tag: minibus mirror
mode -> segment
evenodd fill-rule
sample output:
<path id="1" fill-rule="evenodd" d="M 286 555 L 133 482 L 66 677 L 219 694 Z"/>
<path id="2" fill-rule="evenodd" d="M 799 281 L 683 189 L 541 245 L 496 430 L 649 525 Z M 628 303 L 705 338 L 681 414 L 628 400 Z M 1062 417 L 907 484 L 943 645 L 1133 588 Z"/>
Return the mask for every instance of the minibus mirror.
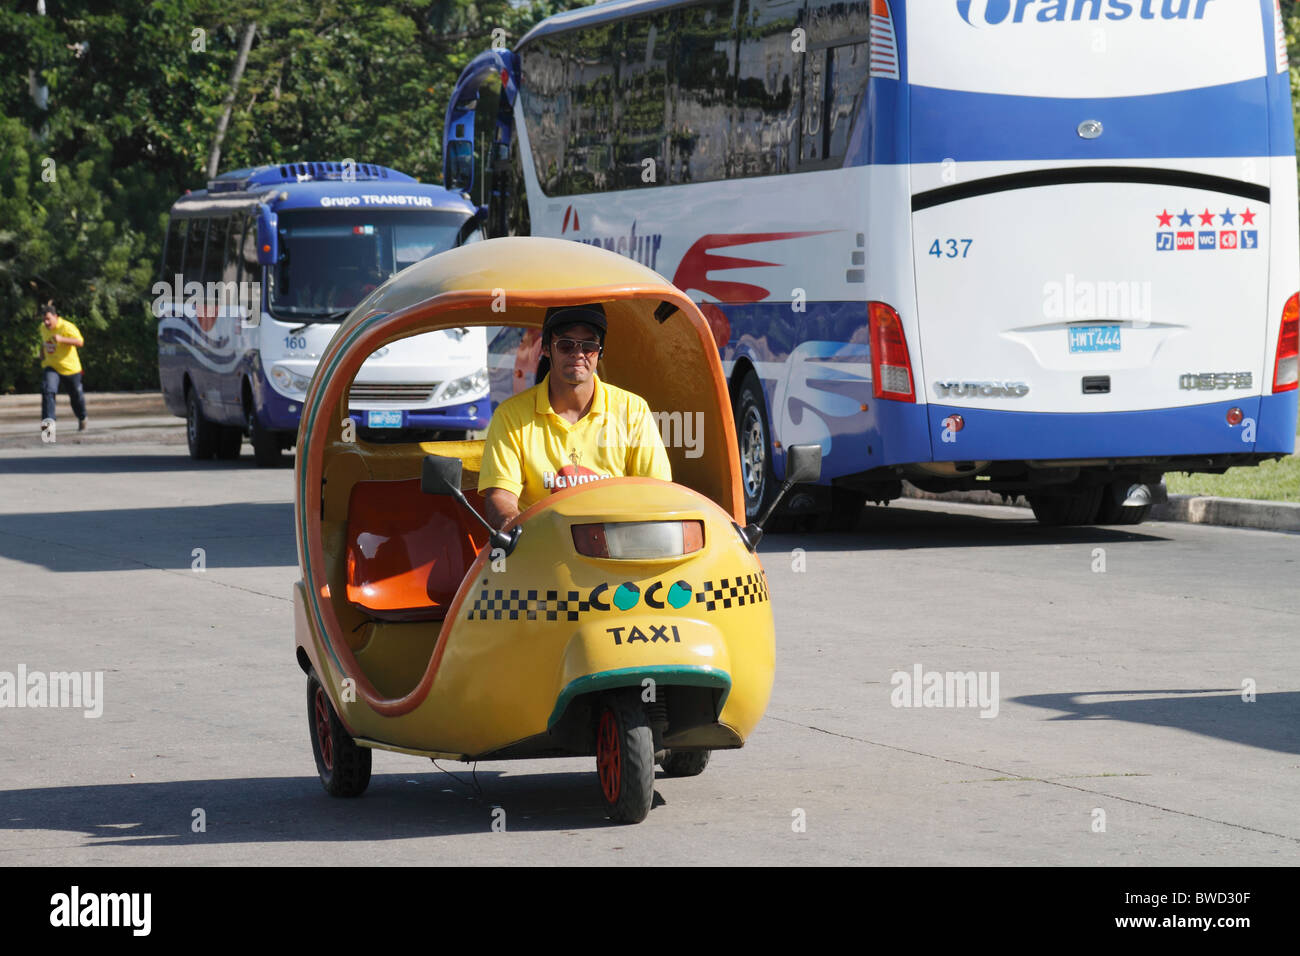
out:
<path id="1" fill-rule="evenodd" d="M 820 445 L 807 444 L 791 446 L 787 449 L 786 472 L 787 480 L 797 483 L 816 482 L 820 476 L 821 468 L 822 449 Z"/>
<path id="2" fill-rule="evenodd" d="M 521 534 L 521 528 L 517 526 L 507 533 L 494 529 L 467 500 L 460 487 L 464 465 L 460 459 L 433 455 L 426 455 L 423 461 L 421 479 L 421 491 L 427 494 L 442 494 L 454 496 L 477 520 L 489 533 L 489 543 L 492 549 L 501 549 L 507 557 L 514 551 Z"/>
<path id="3" fill-rule="evenodd" d="M 458 232 L 456 246 L 462 245 L 469 236 L 480 227 L 487 217 L 489 209 L 487 205 L 478 205 L 474 213 L 461 226 Z"/>
<path id="4" fill-rule="evenodd" d="M 422 493 L 431 494 L 454 495 L 460 492 L 463 464 L 461 459 L 434 455 L 426 455 L 423 461 L 421 487 Z"/>
<path id="5" fill-rule="evenodd" d="M 279 262 L 278 236 L 278 217 L 276 213 L 262 206 L 257 222 L 257 254 L 259 264 L 273 266 Z"/>

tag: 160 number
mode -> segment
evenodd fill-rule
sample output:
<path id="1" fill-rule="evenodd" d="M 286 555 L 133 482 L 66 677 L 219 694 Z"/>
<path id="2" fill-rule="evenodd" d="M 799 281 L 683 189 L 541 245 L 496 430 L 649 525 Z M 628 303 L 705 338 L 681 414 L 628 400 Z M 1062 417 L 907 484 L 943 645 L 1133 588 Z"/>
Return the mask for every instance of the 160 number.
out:
<path id="1" fill-rule="evenodd" d="M 290 336 L 284 339 L 286 349 L 291 350 L 299 350 L 306 349 L 307 345 L 305 337 Z"/>
<path id="2" fill-rule="evenodd" d="M 949 258 L 966 257 L 973 240 L 971 238 L 959 239 L 934 240 L 928 254 L 941 258 L 945 257 Z"/>

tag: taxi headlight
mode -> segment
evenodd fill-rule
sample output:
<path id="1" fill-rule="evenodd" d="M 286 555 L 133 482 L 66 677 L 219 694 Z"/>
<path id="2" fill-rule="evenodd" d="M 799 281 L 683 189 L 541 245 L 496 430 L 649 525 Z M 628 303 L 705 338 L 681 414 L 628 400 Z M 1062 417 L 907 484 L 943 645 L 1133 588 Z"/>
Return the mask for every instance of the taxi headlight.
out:
<path id="1" fill-rule="evenodd" d="M 702 520 L 678 521 L 614 522 L 572 525 L 571 530 L 576 550 L 585 556 L 629 560 L 661 559 L 684 556 L 702 549 L 704 534 Z"/>

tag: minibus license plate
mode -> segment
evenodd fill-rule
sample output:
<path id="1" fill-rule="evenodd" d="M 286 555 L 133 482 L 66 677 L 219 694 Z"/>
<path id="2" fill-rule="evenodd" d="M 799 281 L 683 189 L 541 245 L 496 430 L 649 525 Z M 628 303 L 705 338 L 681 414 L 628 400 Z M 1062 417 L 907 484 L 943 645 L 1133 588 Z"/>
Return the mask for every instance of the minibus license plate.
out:
<path id="1" fill-rule="evenodd" d="M 369 411 L 367 421 L 370 428 L 400 428 L 402 424 L 402 412 L 398 410 L 384 410 L 382 411 Z"/>
<path id="2" fill-rule="evenodd" d="M 1068 329 L 1069 341 L 1069 349 L 1070 353 L 1089 352 L 1117 352 L 1121 350 L 1121 326 L 1092 326 L 1072 327 Z"/>

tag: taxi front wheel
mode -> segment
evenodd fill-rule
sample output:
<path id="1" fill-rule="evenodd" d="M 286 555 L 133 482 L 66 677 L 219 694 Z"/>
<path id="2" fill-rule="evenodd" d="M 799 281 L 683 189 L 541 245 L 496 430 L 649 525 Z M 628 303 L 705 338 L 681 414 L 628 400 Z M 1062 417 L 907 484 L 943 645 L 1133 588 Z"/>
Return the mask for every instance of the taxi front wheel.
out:
<path id="1" fill-rule="evenodd" d="M 339 720 L 323 687 L 315 675 L 311 674 L 308 679 L 307 694 L 309 725 L 313 751 L 322 786 L 333 797 L 355 797 L 361 795 L 367 787 L 371 776 L 372 753 L 370 749 L 356 745 Z"/>
<path id="2" fill-rule="evenodd" d="M 652 732 L 637 688 L 629 688 L 609 695 L 603 699 L 597 711 L 596 750 L 599 781 L 607 812 L 612 820 L 621 823 L 640 823 L 647 816 L 653 800 L 655 759 Z"/>
<path id="3" fill-rule="evenodd" d="M 706 767 L 709 761 L 711 751 L 704 750 L 700 751 L 669 751 L 660 764 L 666 776 L 673 777 L 687 777 L 699 775 Z"/>

